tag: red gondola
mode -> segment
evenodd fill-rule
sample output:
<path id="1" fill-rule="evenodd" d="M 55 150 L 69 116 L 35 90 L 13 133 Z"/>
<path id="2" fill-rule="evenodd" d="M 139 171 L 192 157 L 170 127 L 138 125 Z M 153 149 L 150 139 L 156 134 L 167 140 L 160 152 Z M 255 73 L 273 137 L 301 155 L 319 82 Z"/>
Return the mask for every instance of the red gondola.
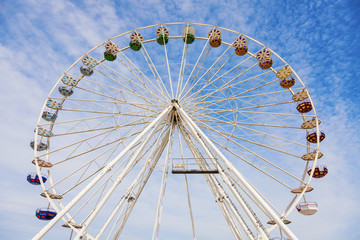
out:
<path id="1" fill-rule="evenodd" d="M 302 102 L 304 103 L 300 103 L 297 107 L 296 109 L 301 113 L 307 113 L 311 111 L 312 110 L 312 106 L 311 102 Z"/>
<path id="2" fill-rule="evenodd" d="M 314 133 L 312 133 L 308 135 L 307 136 L 306 138 L 308 142 L 315 143 L 317 143 L 317 135 L 314 131 Z M 325 138 L 325 133 L 323 132 L 321 132 L 319 138 L 320 142 L 324 140 Z"/>
<path id="3" fill-rule="evenodd" d="M 323 165 L 319 165 L 321 166 L 316 166 L 313 174 L 313 178 L 321 178 L 325 176 L 326 174 L 327 176 L 328 170 L 327 166 Z M 307 172 L 309 176 L 311 173 L 312 168 L 309 168 Z"/>

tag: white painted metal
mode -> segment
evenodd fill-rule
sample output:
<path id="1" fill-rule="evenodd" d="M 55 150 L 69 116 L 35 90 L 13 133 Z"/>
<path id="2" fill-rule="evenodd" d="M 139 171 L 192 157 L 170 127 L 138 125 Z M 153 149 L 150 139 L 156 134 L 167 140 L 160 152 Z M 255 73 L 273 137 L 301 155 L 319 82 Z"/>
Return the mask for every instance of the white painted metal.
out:
<path id="1" fill-rule="evenodd" d="M 142 134 L 146 128 L 170 103 L 171 99 L 176 98 L 182 109 L 192 122 L 188 122 L 186 126 L 193 126 L 197 130 L 192 124 L 209 132 L 208 139 L 214 146 L 210 146 L 206 141 L 204 148 L 210 151 L 226 151 L 263 174 L 273 179 L 288 189 L 295 187 L 277 176 L 279 172 L 298 182 L 300 187 L 305 187 L 303 191 L 294 198 L 281 214 L 270 203 L 245 180 L 237 185 L 271 219 L 270 209 L 283 218 L 287 216 L 301 199 L 310 183 L 312 177 L 306 178 L 307 162 L 302 178 L 239 143 L 242 141 L 263 148 L 269 152 L 275 152 L 300 159 L 304 152 L 294 153 L 287 150 L 286 145 L 304 148 L 309 152 L 319 152 L 319 123 L 315 109 L 313 114 L 301 114 L 267 111 L 271 107 L 288 106 L 292 104 L 291 97 L 286 101 L 277 101 L 277 97 L 287 93 L 295 94 L 293 91 L 306 89 L 298 75 L 293 71 L 294 75 L 303 87 L 281 90 L 260 92 L 260 90 L 277 82 L 274 73 L 288 64 L 268 47 L 252 38 L 232 30 L 207 24 L 181 23 L 158 24 L 132 30 L 109 39 L 115 40 L 128 34 L 159 26 L 181 25 L 217 29 L 232 33 L 236 36 L 242 35 L 260 46 L 269 49 L 283 64 L 251 76 L 246 75 L 256 70 L 257 62 L 253 61 L 256 53 L 248 52 L 248 56 L 233 65 L 229 64 L 233 59 L 234 53 L 228 54 L 232 45 L 231 38 L 228 43 L 223 40 L 224 49 L 214 63 L 211 49 L 208 44 L 208 38 L 197 35 L 196 40 L 205 43 L 195 65 L 191 65 L 189 50 L 192 46 L 182 43 L 182 56 L 176 90 L 173 84 L 174 77 L 169 66 L 173 64 L 168 46 L 164 45 L 164 54 L 167 77 L 162 76 L 155 65 L 156 60 L 146 48 L 147 44 L 157 39 L 145 39 L 141 51 L 147 64 L 148 70 L 124 52 L 130 47 L 121 47 L 117 61 L 125 71 L 113 69 L 103 58 L 98 60 L 94 72 L 106 78 L 108 82 L 95 81 L 88 77 L 75 75 L 70 71 L 82 58 L 78 59 L 64 74 L 78 78 L 81 84 L 70 88 L 76 92 L 80 91 L 96 98 L 80 96 L 76 98 L 56 95 L 56 89 L 61 83 L 61 77 L 51 91 L 48 97 L 64 105 L 62 109 L 54 110 L 55 114 L 63 113 L 81 117 L 52 122 L 41 122 L 41 114 L 36 128 L 45 127 L 54 133 L 54 137 L 50 139 L 35 135 L 34 156 L 38 159 L 42 158 L 53 163 L 54 168 L 48 170 L 50 187 L 46 187 L 40 178 L 42 189 L 54 193 L 61 189 L 59 194 L 63 196 L 75 191 L 88 179 L 94 184 L 102 178 L 120 149 L 136 152 L 141 150 L 140 143 L 129 144 L 132 139 L 141 136 L 142 142 L 150 140 Z M 282 117 L 301 118 L 305 121 L 310 117 L 316 118 L 316 129 L 318 140 L 317 145 L 303 144 L 259 129 L 266 128 L 296 130 L 301 128 L 282 121 Z M 219 205 L 236 239 L 243 239 L 237 225 L 239 223 L 249 239 L 252 239 L 246 230 L 246 224 L 228 199 Z M 55 201 L 48 198 L 51 205 L 58 212 L 58 216 L 46 226 L 54 224 L 54 220 L 72 221 L 77 214 L 82 211 L 86 204 L 76 209 L 75 214 L 70 215 L 68 211 L 77 200 L 73 199 L 65 207 L 62 201 Z M 76 163 L 76 160 L 93 155 L 80 165 L 70 171 L 59 180 L 54 181 L 51 173 L 64 165 Z M 238 201 L 241 202 L 241 195 L 231 184 L 236 183 L 239 177 L 234 167 L 230 172 L 220 174 L 227 184 Z M 112 173 L 86 202 L 105 199 L 103 194 L 106 184 L 114 181 Z M 216 184 L 216 176 L 205 176 L 215 194 L 224 190 Z M 75 142 L 68 142 L 63 146 L 55 146 L 52 139 L 63 137 L 73 138 Z M 36 150 L 38 140 L 42 140 L 53 147 L 43 153 Z M 254 139 L 255 134 L 273 140 L 273 146 Z M 256 115 L 274 119 L 276 123 L 256 121 Z M 82 233 L 95 216 L 89 213 L 84 220 L 78 222 L 86 223 Z M 65 189 L 60 188 L 66 181 L 79 177 L 77 181 Z M 89 51 L 84 55 L 91 55 L 108 41 L 105 41 Z M 243 155 L 247 154 L 262 161 L 259 165 Z M 93 187 L 88 185 L 75 198 L 79 198 Z M 117 239 L 126 221 L 122 220 L 120 228 L 116 232 Z M 168 36 L 172 40 L 182 40 L 182 36 Z M 129 117 L 129 122 L 120 122 L 119 117 Z M 313 174 L 319 156 L 315 156 L 312 172 Z M 119 167 L 111 171 L 117 175 L 122 174 Z M 59 159 L 52 157 L 65 152 L 64 158 Z M 65 126 L 72 126 L 65 131 L 55 132 Z M 191 217 L 194 238 L 196 238 L 193 218 Z M 125 220 L 129 215 L 132 208 L 127 208 Z M 239 121 L 240 115 L 250 122 Z M 100 158 L 106 159 L 105 163 L 97 163 Z M 242 84 L 250 84 L 250 87 L 242 89 Z M 41 175 L 39 166 L 36 161 L 37 172 Z M 192 211 L 187 190 L 190 212 Z M 151 148 L 141 145 L 146 151 Z M 240 101 L 244 105 L 234 106 Z M 237 136 L 236 131 L 245 133 Z M 168 83 L 162 80 L 166 78 L 170 79 Z M 114 210 L 112 220 L 118 211 Z M 47 231 L 41 230 L 41 237 Z M 259 84 L 251 85 L 259 79 Z M 224 127 L 232 127 L 230 132 Z M 120 164 L 128 163 L 129 158 Z M 86 137 L 78 139 L 83 133 Z M 96 164 L 97 168 L 88 170 Z M 244 210 L 249 208 L 243 203 Z M 46 109 L 45 103 L 41 113 Z M 262 99 L 272 99 L 267 102 Z M 236 104 L 230 107 L 232 101 Z M 196 134 L 193 138 L 199 140 Z M 227 167 L 227 162 L 221 158 Z M 310 96 L 309 101 L 314 105 Z M 280 219 L 278 224 L 282 228 Z M 255 192 L 249 191 L 251 187 Z M 224 92 L 229 88 L 229 93 Z M 283 145 L 276 142 L 282 141 Z M 222 94 L 222 98 L 217 97 Z"/>
<path id="2" fill-rule="evenodd" d="M 228 207 L 233 214 L 243 230 L 246 234 L 250 240 L 255 239 L 251 231 L 235 208 L 230 200 L 228 195 L 222 187 L 220 183 L 214 175 L 204 175 L 205 178 L 209 185 L 210 189 L 211 189 L 215 199 L 217 199 L 217 202 L 225 217 L 228 223 L 236 238 L 243 239 L 243 238 L 229 212 Z M 189 147 L 195 159 L 203 159 L 199 151 L 191 140 L 186 133 L 185 129 L 181 128 L 182 135 Z M 224 200 L 227 205 L 226 207 L 223 202 Z M 201 166 L 201 164 L 198 165 Z"/>
<path id="3" fill-rule="evenodd" d="M 108 226 L 119 210 L 122 206 L 124 202 L 134 189 L 136 185 L 140 180 L 140 179 L 148 168 L 151 165 L 150 169 L 153 170 L 164 149 L 167 144 L 170 135 L 170 131 L 168 131 L 166 135 L 164 137 L 161 143 L 149 157 L 141 170 L 130 186 L 126 191 L 120 202 L 118 204 L 97 235 L 95 239 L 99 239 L 102 235 Z M 149 173 L 148 176 L 145 181 L 147 181 L 147 180 L 150 175 Z M 163 135 L 161 134 L 160 134 L 159 138 Z"/>
<path id="4" fill-rule="evenodd" d="M 82 236 L 96 216 L 101 209 L 112 194 L 117 187 L 122 181 L 124 177 L 128 174 L 129 170 L 133 167 L 135 163 L 138 159 L 139 156 L 147 145 L 149 141 L 153 136 L 163 119 L 166 118 L 169 111 L 167 108 L 164 112 L 163 116 L 159 115 L 161 116 L 156 123 L 153 130 L 152 131 L 148 136 L 147 135 L 141 144 L 141 145 L 128 163 L 122 171 L 120 175 L 116 178 L 112 186 L 105 195 L 102 200 L 98 203 L 90 216 L 85 223 L 75 239 L 77 240 Z"/>
<path id="5" fill-rule="evenodd" d="M 187 198 L 188 202 L 190 216 L 192 228 L 192 231 L 194 240 L 196 240 L 195 224 L 194 222 L 193 213 L 191 205 L 190 197 L 189 188 L 188 182 L 186 174 L 184 174 L 184 178 L 186 187 Z M 180 156 L 182 160 L 184 157 L 184 153 L 181 141 L 181 136 L 182 130 L 181 132 L 180 127 L 178 123 L 178 139 L 180 150 Z M 185 141 L 187 140 L 184 137 Z M 183 137 L 185 136 L 183 135 L 182 135 Z"/>
<path id="6" fill-rule="evenodd" d="M 214 162 L 214 164 L 217 168 L 219 172 L 221 177 L 238 201 L 242 208 L 250 219 L 252 223 L 255 227 L 256 228 L 259 235 L 260 235 L 261 239 L 267 239 L 267 235 L 263 229 L 260 226 L 257 220 L 248 206 L 239 195 L 234 188 L 232 183 L 230 182 L 228 178 L 223 172 L 224 170 L 220 167 L 218 162 Z M 198 133 L 198 129 L 195 130 L 197 127 L 188 117 L 182 109 L 177 106 L 176 107 L 180 114 L 179 115 L 181 116 L 189 130 L 192 135 L 202 147 L 208 156 L 209 159 L 215 159 L 215 157 L 210 151 L 210 150 L 203 140 L 204 136 L 206 136 L 199 132 Z"/>
<path id="7" fill-rule="evenodd" d="M 170 131 L 168 131 L 166 135 L 163 139 L 161 143 L 154 153 L 154 162 L 151 166 L 143 181 L 141 183 L 138 191 L 135 195 L 135 200 L 127 210 L 125 214 L 124 220 L 121 223 L 116 232 L 116 233 L 113 238 L 114 240 L 118 239 L 123 228 L 136 202 L 140 195 L 140 194 L 149 178 L 155 167 L 158 161 L 169 141 L 170 137 Z"/>
<path id="8" fill-rule="evenodd" d="M 156 239 L 157 240 L 158 240 L 160 225 L 162 215 L 164 199 L 165 195 L 167 181 L 169 166 L 171 155 L 173 140 L 173 131 L 175 126 L 173 124 L 170 129 L 170 138 L 167 147 L 164 165 L 163 168 L 161 184 L 158 199 L 157 209 L 154 223 L 154 227 L 152 236 L 152 240 Z"/>
<path id="9" fill-rule="evenodd" d="M 233 172 L 241 182 L 244 186 L 257 200 L 261 205 L 279 226 L 285 233 L 287 236 L 294 240 L 298 239 L 292 232 L 282 221 L 277 214 L 273 212 L 273 211 L 262 198 L 253 188 L 246 180 L 241 174 L 233 165 L 216 147 L 207 137 L 196 125 L 183 110 L 182 108 L 181 108 L 177 105 L 176 107 L 179 112 L 179 113 L 184 119 L 186 121 L 196 130 L 195 135 L 199 134 L 204 142 L 220 157 L 225 164 L 227 168 Z"/>
<path id="10" fill-rule="evenodd" d="M 41 239 L 71 208 L 98 182 L 105 174 L 109 172 L 112 168 L 132 147 L 134 145 L 155 125 L 159 122 L 165 118 L 171 109 L 171 107 L 169 107 L 163 111 L 155 120 L 144 129 L 144 131 L 140 134 L 113 160 L 101 171 L 99 175 L 94 178 L 74 199 L 59 212 L 56 217 L 49 222 L 40 232 L 33 237 L 33 240 Z"/>

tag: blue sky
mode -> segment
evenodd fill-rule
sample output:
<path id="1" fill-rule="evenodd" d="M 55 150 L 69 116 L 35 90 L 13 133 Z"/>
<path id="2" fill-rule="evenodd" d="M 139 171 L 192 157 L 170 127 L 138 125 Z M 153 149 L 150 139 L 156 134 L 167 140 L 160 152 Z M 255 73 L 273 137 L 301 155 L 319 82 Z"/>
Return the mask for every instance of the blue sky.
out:
<path id="1" fill-rule="evenodd" d="M 312 194 L 312 199 L 317 201 L 320 206 L 319 212 L 310 218 L 298 216 L 296 224 L 290 226 L 302 239 L 344 239 L 359 239 L 360 235 L 357 230 L 360 217 L 358 202 L 360 195 L 358 189 L 360 179 L 356 171 L 359 166 L 359 118 L 360 88 L 358 82 L 360 75 L 360 67 L 358 63 L 360 44 L 359 18 L 360 2 L 355 0 L 351 1 L 190 1 L 175 2 L 171 1 L 92 1 L 8 1 L 4 0 L 0 12 L 0 40 L 1 100 L 0 109 L 2 114 L 0 127 L 2 135 L 0 167 L 3 180 L 0 184 L 2 191 L 2 201 L 0 205 L 0 239 L 29 239 L 44 225 L 34 217 L 35 209 L 46 203 L 39 200 L 39 190 L 26 182 L 26 174 L 34 169 L 31 163 L 33 153 L 29 146 L 40 110 L 47 95 L 63 72 L 86 51 L 109 38 L 121 33 L 138 27 L 165 22 L 175 22 L 180 21 L 212 24 L 236 30 L 254 38 L 267 45 L 285 59 L 300 76 L 310 91 L 316 106 L 317 112 L 327 136 L 321 147 L 322 151 L 325 155 L 322 159 L 329 168 L 329 173 L 323 180 L 314 183 L 316 189 Z"/>

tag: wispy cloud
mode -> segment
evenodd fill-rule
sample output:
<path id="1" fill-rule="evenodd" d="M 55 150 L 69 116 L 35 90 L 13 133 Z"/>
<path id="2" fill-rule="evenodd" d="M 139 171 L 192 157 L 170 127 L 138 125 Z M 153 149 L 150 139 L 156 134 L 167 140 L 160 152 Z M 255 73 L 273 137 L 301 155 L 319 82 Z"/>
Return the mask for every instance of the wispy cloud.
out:
<path id="1" fill-rule="evenodd" d="M 356 81 L 360 76 L 360 68 L 357 63 L 360 37 L 358 11 L 360 6 L 354 1 L 339 2 L 327 1 L 321 2 L 307 1 L 301 2 L 285 1 L 266 3 L 259 1 L 184 1 L 180 3 L 171 1 L 85 1 L 81 2 L 61 1 L 33 1 L 24 3 L 8 2 L 4 3 L 0 16 L 1 20 L 0 29 L 2 36 L 0 40 L 1 104 L 0 109 L 2 114 L 0 127 L 2 135 L 1 158 L 2 177 L 8 183 L 1 186 L 5 195 L 1 210 L 1 237 L 9 239 L 28 239 L 43 225 L 34 216 L 35 208 L 47 205 L 46 200 L 39 197 L 40 188 L 36 190 L 25 182 L 25 177 L 28 171 L 32 171 L 32 152 L 29 145 L 40 109 L 48 93 L 59 77 L 74 61 L 91 48 L 111 37 L 134 28 L 163 22 L 184 21 L 202 22 L 235 29 L 259 40 L 278 53 L 295 69 L 309 89 L 315 102 L 318 115 L 322 121 L 321 128 L 326 131 L 327 136 L 320 148 L 325 155 L 319 162 L 329 166 L 329 174 L 323 179 L 311 182 L 315 189 L 308 197 L 319 203 L 319 213 L 308 218 L 294 212 L 290 216 L 294 222 L 290 226 L 301 239 L 342 239 L 345 232 L 349 239 L 357 239 L 359 235 L 356 230 L 356 224 L 360 221 L 357 206 L 359 178 L 356 174 L 359 152 L 359 86 Z M 169 221 L 175 221 L 176 217 L 169 215 Z"/>

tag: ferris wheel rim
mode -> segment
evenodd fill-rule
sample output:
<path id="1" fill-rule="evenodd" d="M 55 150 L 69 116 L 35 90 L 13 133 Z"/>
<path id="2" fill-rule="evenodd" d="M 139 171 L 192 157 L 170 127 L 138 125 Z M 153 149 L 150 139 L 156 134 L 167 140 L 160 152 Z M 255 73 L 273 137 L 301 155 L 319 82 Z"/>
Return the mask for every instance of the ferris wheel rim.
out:
<path id="1" fill-rule="evenodd" d="M 45 110 L 46 106 L 46 102 L 54 91 L 61 81 L 62 77 L 66 74 L 78 63 L 86 56 L 96 49 L 104 45 L 109 41 L 113 40 L 126 34 L 147 28 L 152 28 L 158 26 L 163 26 L 181 24 L 188 24 L 218 28 L 224 30 L 230 31 L 228 29 L 213 25 L 208 24 L 190 23 L 186 23 L 181 22 L 177 23 L 168 23 L 152 25 L 140 28 L 137 28 L 116 36 L 107 40 L 88 51 L 66 70 L 56 83 L 46 99 L 39 116 L 37 126 L 35 130 L 37 132 L 39 128 L 41 119 L 41 113 Z M 302 85 L 304 90 L 308 92 L 306 87 L 300 78 L 292 68 L 279 56 L 272 50 L 265 45 L 250 37 L 244 34 L 231 30 L 231 32 L 237 33 L 246 37 L 256 42 L 261 45 L 265 48 L 269 50 L 281 60 L 289 67 L 293 70 L 294 75 L 295 75 Z M 283 214 L 285 218 L 295 207 L 295 206 L 305 193 L 309 184 L 311 180 L 312 176 L 310 176 L 307 183 L 305 183 L 305 187 L 300 194 L 297 202 L 295 201 L 290 208 L 291 209 Z M 316 155 L 314 160 L 313 169 L 315 168 L 316 163 L 318 159 L 319 145 L 319 141 L 317 141 Z M 38 141 L 38 136 L 35 132 L 35 146 L 34 151 L 35 159 L 38 159 L 37 154 L 37 150 L 36 145 Z M 317 116 L 314 103 L 309 93 L 308 99 L 312 103 L 315 118 L 317 119 Z M 318 138 L 320 134 L 319 125 L 316 121 L 316 130 Z M 41 176 L 40 166 L 36 160 L 36 168 L 38 173 Z M 144 44 L 156 41 L 156 38 L 144 42 Z M 50 203 L 54 202 L 47 193 L 46 195 Z M 196 39 L 203 40 L 208 40 L 208 38 L 196 37 Z M 43 183 L 41 185 L 44 191 L 48 190 Z M 54 123 L 50 123 L 50 131 L 54 127 Z M 172 36 L 174 37 L 169 37 L 170 39 L 175 38 L 183 38 L 180 36 Z M 229 43 L 223 42 L 224 45 L 228 45 L 229 47 L 233 44 Z M 121 49 L 121 51 L 125 50 L 130 47 L 126 47 Z M 50 174 L 50 179 L 52 182 L 52 178 Z M 49 142 L 49 138 L 47 138 L 48 144 Z M 66 100 L 66 97 L 62 98 Z"/>

